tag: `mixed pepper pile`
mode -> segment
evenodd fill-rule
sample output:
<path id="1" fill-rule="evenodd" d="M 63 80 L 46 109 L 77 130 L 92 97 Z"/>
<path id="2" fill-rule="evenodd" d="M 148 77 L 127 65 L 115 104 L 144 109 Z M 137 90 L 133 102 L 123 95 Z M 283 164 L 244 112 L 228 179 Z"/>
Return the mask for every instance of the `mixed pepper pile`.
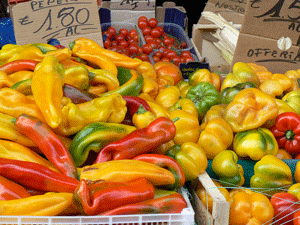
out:
<path id="1" fill-rule="evenodd" d="M 239 62 L 234 65 L 231 73 L 224 78 L 218 74 L 207 69 L 198 69 L 185 80 L 178 66 L 169 62 L 158 62 L 153 64 L 106 49 L 90 39 L 78 38 L 67 47 L 47 44 L 5 45 L 0 51 L 0 182 L 1 188 L 0 215 L 33 215 L 38 216 L 73 215 L 117 215 L 147 213 L 179 213 L 188 205 L 182 195 L 176 191 L 186 183 L 194 180 L 210 166 L 217 178 L 216 185 L 230 203 L 230 224 L 270 224 L 280 219 L 278 225 L 290 218 L 290 224 L 300 224 L 297 199 L 300 195 L 300 163 L 292 170 L 284 159 L 300 159 L 300 109 L 299 105 L 300 93 L 299 83 L 300 71 L 291 70 L 283 74 L 273 74 L 263 67 L 255 64 Z M 200 184 L 195 191 L 211 212 L 212 200 Z M 248 178 L 241 161 L 253 162 L 253 174 Z M 283 209 L 294 207 L 287 217 Z M 258 194 L 255 189 L 265 190 Z"/>

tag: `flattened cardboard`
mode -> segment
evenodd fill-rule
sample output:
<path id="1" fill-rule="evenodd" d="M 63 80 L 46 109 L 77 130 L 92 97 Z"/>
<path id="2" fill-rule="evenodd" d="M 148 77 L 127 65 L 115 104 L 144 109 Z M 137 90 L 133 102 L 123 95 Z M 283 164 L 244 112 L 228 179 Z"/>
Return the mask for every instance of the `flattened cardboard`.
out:
<path id="1" fill-rule="evenodd" d="M 100 22 L 98 11 L 97 0 L 48 0 L 32 0 L 27 2 L 21 3 L 11 6 L 11 14 L 14 26 L 14 30 L 16 41 L 16 43 L 20 45 L 32 43 L 46 43 L 51 39 L 57 39 L 61 44 L 66 45 L 80 36 L 90 38 L 98 43 L 98 44 L 103 45 Z"/>
<path id="2" fill-rule="evenodd" d="M 153 18 L 155 18 L 155 11 L 151 10 L 152 11 L 141 11 L 123 10 L 111 10 L 111 21 L 114 22 L 131 23 L 138 24 L 138 21 L 139 17 L 144 16 L 148 18 L 148 19 Z"/>
<path id="3" fill-rule="evenodd" d="M 142 11 L 148 11 L 155 10 L 156 1 L 154 0 L 111 0 L 110 3 L 110 9 L 115 10 L 125 10 Z"/>
<path id="4" fill-rule="evenodd" d="M 287 70 L 300 68 L 300 55 L 299 51 L 300 37 L 300 32 L 299 2 L 294 0 L 265 0 L 263 1 L 258 1 L 250 2 L 247 6 L 245 17 L 242 26 L 233 60 L 232 65 L 239 61 L 256 63 L 265 67 L 273 73 L 285 73 Z M 278 48 L 277 41 L 282 37 L 289 37 L 292 42 L 292 47 L 284 51 Z"/>

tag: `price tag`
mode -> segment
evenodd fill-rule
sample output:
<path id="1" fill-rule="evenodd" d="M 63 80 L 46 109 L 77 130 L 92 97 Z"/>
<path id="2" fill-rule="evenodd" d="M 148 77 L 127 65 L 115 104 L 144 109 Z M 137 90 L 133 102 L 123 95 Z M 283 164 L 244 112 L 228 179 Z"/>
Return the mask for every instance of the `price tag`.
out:
<path id="1" fill-rule="evenodd" d="M 17 4 L 11 7 L 12 16 L 14 27 L 16 43 L 20 45 L 32 43 L 46 43 L 51 39 L 58 39 L 62 45 L 66 46 L 78 37 L 84 37 L 89 38 L 97 42 L 98 44 L 103 45 L 100 22 L 98 11 L 97 0 L 32 0 L 27 2 Z"/>
<path id="2" fill-rule="evenodd" d="M 300 68 L 300 53 L 299 49 L 300 43 L 300 13 L 299 15 L 300 4 L 300 0 L 265 0 L 263 1 L 255 0 L 248 2 L 245 15 L 234 56 L 233 63 L 240 61 L 246 62 L 250 62 L 265 66 L 269 70 L 274 73 L 284 73 L 289 70 L 296 70 Z"/>
<path id="3" fill-rule="evenodd" d="M 134 11 L 143 10 L 155 10 L 155 0 L 111 0 L 110 7 L 110 9 L 119 10 L 136 10 Z"/>

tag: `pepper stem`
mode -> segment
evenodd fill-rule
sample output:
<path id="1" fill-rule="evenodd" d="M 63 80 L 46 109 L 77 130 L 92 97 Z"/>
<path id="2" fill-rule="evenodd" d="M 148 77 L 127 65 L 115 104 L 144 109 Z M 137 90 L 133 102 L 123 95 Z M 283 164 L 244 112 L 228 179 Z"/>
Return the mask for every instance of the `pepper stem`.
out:
<path id="1" fill-rule="evenodd" d="M 171 120 L 174 122 L 174 123 L 180 119 L 179 117 L 176 117 Z"/>
<path id="2" fill-rule="evenodd" d="M 295 136 L 295 134 L 292 130 L 288 130 L 285 132 L 285 136 L 287 140 L 293 140 Z"/>

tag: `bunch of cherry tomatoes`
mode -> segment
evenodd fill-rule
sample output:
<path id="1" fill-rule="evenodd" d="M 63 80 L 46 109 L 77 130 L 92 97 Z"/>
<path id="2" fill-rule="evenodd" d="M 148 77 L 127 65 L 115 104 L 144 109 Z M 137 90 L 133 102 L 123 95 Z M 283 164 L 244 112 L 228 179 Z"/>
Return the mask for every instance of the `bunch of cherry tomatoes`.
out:
<path id="1" fill-rule="evenodd" d="M 151 62 L 150 57 L 152 57 L 154 63 L 161 61 L 173 62 L 177 66 L 181 63 L 185 63 L 195 60 L 190 52 L 184 49 L 188 46 L 186 42 L 180 42 L 174 37 L 168 34 L 164 31 L 163 27 L 159 26 L 157 19 L 153 18 L 148 19 L 146 16 L 139 17 L 137 26 L 141 31 L 145 41 L 145 44 L 142 45 L 140 36 L 137 30 L 133 29 L 129 30 L 125 28 L 120 28 L 118 33 L 114 27 L 110 27 L 102 33 L 106 36 L 104 44 L 104 48 L 112 50 L 128 56 L 138 58 L 142 60 Z"/>

